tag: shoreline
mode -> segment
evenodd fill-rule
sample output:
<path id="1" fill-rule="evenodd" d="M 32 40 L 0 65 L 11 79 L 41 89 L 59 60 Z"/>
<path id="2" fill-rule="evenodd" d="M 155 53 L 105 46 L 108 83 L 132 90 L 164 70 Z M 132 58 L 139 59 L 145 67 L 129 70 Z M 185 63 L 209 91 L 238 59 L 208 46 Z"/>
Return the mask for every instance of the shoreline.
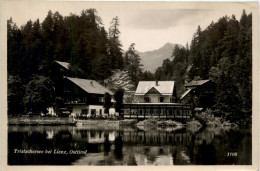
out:
<path id="1" fill-rule="evenodd" d="M 226 122 L 222 123 L 218 122 L 208 122 L 204 125 L 198 120 L 192 120 L 185 123 L 180 123 L 176 121 L 170 120 L 163 120 L 151 119 L 142 121 L 138 121 L 134 119 L 114 120 L 108 120 L 90 119 L 86 120 L 80 119 L 76 120 L 72 118 L 66 117 L 67 118 L 59 117 L 45 117 L 35 116 L 33 117 L 24 116 L 20 117 L 12 117 L 8 118 L 8 125 L 13 126 L 67 126 L 86 127 L 84 126 L 90 127 L 102 129 L 102 128 L 109 129 L 120 129 L 124 127 L 135 127 L 140 129 L 144 129 L 148 127 L 156 127 L 160 129 L 171 129 L 173 130 L 183 128 L 185 127 L 196 132 L 203 127 L 210 128 L 227 128 L 238 127 L 238 125 L 231 123 Z"/>
<path id="2" fill-rule="evenodd" d="M 8 125 L 12 125 L 27 126 L 25 125 L 34 126 L 41 125 L 52 126 L 69 125 L 76 125 L 77 121 L 71 118 L 67 118 L 49 117 L 34 116 L 36 117 L 21 116 L 23 117 L 9 117 L 8 120 Z"/>

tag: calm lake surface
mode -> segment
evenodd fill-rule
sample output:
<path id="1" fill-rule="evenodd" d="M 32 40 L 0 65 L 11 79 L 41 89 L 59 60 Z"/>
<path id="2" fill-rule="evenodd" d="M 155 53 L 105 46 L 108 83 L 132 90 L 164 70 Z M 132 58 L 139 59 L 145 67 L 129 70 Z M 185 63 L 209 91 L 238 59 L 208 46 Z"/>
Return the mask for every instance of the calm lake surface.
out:
<path id="1" fill-rule="evenodd" d="M 252 165 L 252 144 L 251 127 L 232 129 L 205 129 L 195 132 L 186 128 L 177 130 L 169 129 L 164 130 L 153 129 L 155 130 L 134 128 L 106 129 L 98 129 L 89 127 L 79 126 L 8 126 L 8 164 L 11 165 L 217 165 Z M 38 150 L 37 155 L 35 150 Z"/>

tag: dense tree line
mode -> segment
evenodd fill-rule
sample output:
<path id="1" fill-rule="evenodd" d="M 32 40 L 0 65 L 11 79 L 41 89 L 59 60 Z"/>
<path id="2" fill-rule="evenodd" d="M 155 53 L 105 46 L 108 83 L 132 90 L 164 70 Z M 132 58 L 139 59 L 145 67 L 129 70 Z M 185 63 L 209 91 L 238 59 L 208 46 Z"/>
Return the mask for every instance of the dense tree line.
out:
<path id="1" fill-rule="evenodd" d="M 119 21 L 118 17 L 112 18 L 108 32 L 103 28 L 102 21 L 95 9 L 89 9 L 83 10 L 79 16 L 73 14 L 64 17 L 57 12 L 53 14 L 50 10 L 47 16 L 41 24 L 39 20 L 32 22 L 31 20 L 19 28 L 11 19 L 7 21 L 8 51 L 7 57 L 8 67 L 8 114 L 19 114 L 24 111 L 33 110 L 37 112 L 44 111 L 47 106 L 56 105 L 55 99 L 55 95 L 52 81 L 54 73 L 49 68 L 51 64 L 54 60 L 64 61 L 70 63 L 70 70 L 74 77 L 88 78 L 97 80 L 101 82 L 110 76 L 113 69 L 126 70 L 135 86 L 137 86 L 139 80 L 176 80 L 177 92 L 178 96 L 184 91 L 183 88 L 185 83 L 195 79 L 211 79 L 216 85 L 216 90 L 215 105 L 216 111 L 220 113 L 224 116 L 229 116 L 238 118 L 246 116 L 250 116 L 252 108 L 252 14 L 247 14 L 244 10 L 239 21 L 233 15 L 231 18 L 226 16 L 219 19 L 216 23 L 212 22 L 206 29 L 202 30 L 199 26 L 192 39 L 191 44 L 184 47 L 176 46 L 172 54 L 173 59 L 167 59 L 163 61 L 163 65 L 157 69 L 154 74 L 148 71 L 143 72 L 140 57 L 136 52 L 134 48 L 134 43 L 130 45 L 124 56 L 119 38 L 120 33 L 119 28 Z M 41 96 L 49 103 L 42 103 Z M 43 109 L 36 106 L 40 104 L 44 105 Z"/>
<path id="2" fill-rule="evenodd" d="M 205 30 L 202 30 L 199 25 L 198 28 L 192 39 L 190 46 L 182 47 L 176 47 L 173 53 L 174 60 L 164 59 L 163 65 L 156 70 L 154 77 L 159 80 L 175 80 L 177 83 L 179 96 L 183 90 L 183 86 L 185 83 L 195 79 L 211 79 L 216 85 L 215 107 L 217 112 L 226 117 L 230 117 L 233 119 L 239 119 L 239 118 L 251 115 L 252 107 L 252 14 L 246 14 L 244 9 L 240 20 L 237 20 L 234 15 L 231 18 L 226 16 L 219 19 L 216 23 L 212 22 Z"/>
<path id="3" fill-rule="evenodd" d="M 55 74 L 50 67 L 52 63 L 56 60 L 62 61 L 70 63 L 70 69 L 72 76 L 90 79 L 94 79 L 101 82 L 112 74 L 112 69 L 123 69 L 124 65 L 123 52 L 119 38 L 120 33 L 119 28 L 119 21 L 118 17 L 113 18 L 108 31 L 105 30 L 101 19 L 98 15 L 96 9 L 88 9 L 82 11 L 80 15 L 76 15 L 72 14 L 64 17 L 57 12 L 53 13 L 50 10 L 42 23 L 38 20 L 34 21 L 28 21 L 25 25 L 18 27 L 12 20 L 12 18 L 7 21 L 8 39 L 8 52 L 7 56 L 8 66 L 8 108 L 10 114 L 16 114 L 28 109 L 30 105 L 26 105 L 28 102 L 31 103 L 31 109 L 37 112 L 33 106 L 37 98 L 34 94 L 46 92 L 50 99 L 50 104 L 42 104 L 45 108 L 49 105 L 54 104 L 52 94 L 47 92 L 52 92 L 53 85 L 51 86 Z M 44 82 L 51 85 L 40 89 L 34 89 L 35 84 Z"/>

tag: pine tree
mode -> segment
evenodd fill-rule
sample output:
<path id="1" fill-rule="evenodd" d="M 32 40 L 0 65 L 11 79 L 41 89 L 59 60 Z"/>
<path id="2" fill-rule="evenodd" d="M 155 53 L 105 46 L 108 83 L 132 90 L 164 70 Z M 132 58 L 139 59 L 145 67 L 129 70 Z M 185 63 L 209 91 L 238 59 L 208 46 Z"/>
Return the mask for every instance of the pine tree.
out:
<path id="1" fill-rule="evenodd" d="M 115 19 L 114 17 L 110 23 L 109 34 L 109 55 L 111 59 L 112 65 L 112 69 L 123 69 L 124 67 L 123 53 L 121 48 L 122 46 L 119 40 L 120 31 L 119 30 L 119 19 L 116 15 Z"/>
<path id="2" fill-rule="evenodd" d="M 121 116 L 122 109 L 123 107 L 123 103 L 124 89 L 120 88 L 117 90 L 116 91 L 114 95 L 115 101 L 116 101 L 115 105 L 115 109 L 117 113 L 118 111 L 120 116 Z"/>
<path id="3" fill-rule="evenodd" d="M 133 82 L 136 87 L 138 83 L 140 78 L 141 78 L 142 70 L 142 64 L 140 62 L 141 60 L 139 55 L 135 52 L 135 47 L 134 49 L 135 43 L 132 43 L 129 48 L 125 55 L 127 56 L 128 60 L 128 66 L 127 64 L 126 69 L 128 72 L 132 82 Z"/>
<path id="4" fill-rule="evenodd" d="M 110 94 L 109 93 L 105 93 L 104 98 L 104 103 L 103 107 L 105 108 L 105 113 L 108 113 L 109 116 L 109 109 L 111 108 L 112 104 L 111 99 L 112 99 Z"/>

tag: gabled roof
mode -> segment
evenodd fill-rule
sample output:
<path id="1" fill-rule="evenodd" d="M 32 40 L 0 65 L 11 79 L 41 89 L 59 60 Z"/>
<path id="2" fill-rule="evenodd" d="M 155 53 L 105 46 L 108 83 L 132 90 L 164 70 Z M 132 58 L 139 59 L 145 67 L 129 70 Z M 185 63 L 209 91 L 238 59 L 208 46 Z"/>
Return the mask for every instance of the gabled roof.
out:
<path id="1" fill-rule="evenodd" d="M 161 94 L 158 90 L 153 87 L 145 94 Z"/>
<path id="2" fill-rule="evenodd" d="M 185 96 L 189 94 L 189 92 L 193 89 L 189 89 L 187 90 L 181 95 L 180 100 L 182 100 Z"/>
<path id="3" fill-rule="evenodd" d="M 173 94 L 174 86 L 174 81 L 158 81 L 158 85 L 156 85 L 156 81 L 140 81 L 138 84 L 135 94 L 136 95 L 143 95 L 147 93 L 147 92 L 153 88 L 154 88 L 160 93 L 163 95 L 171 95 Z"/>
<path id="4" fill-rule="evenodd" d="M 65 62 L 58 61 L 56 60 L 55 62 L 63 67 L 68 70 L 70 65 L 69 63 Z"/>
<path id="5" fill-rule="evenodd" d="M 65 77 L 66 78 L 75 84 L 82 89 L 88 93 L 95 94 L 105 94 L 106 92 L 110 94 L 111 95 L 113 95 L 113 93 L 108 89 L 101 85 L 97 82 L 94 80 L 90 80 L 77 78 Z"/>
<path id="6" fill-rule="evenodd" d="M 195 80 L 197 81 L 194 80 L 185 85 L 185 87 L 194 86 L 199 86 L 204 84 L 210 81 L 211 80 Z"/>

